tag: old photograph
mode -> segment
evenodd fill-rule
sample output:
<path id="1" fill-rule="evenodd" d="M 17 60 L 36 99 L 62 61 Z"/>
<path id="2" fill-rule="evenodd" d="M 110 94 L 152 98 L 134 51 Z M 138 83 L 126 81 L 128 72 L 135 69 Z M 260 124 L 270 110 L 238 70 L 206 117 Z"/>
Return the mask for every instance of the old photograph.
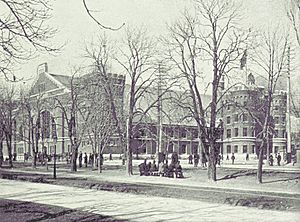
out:
<path id="1" fill-rule="evenodd" d="M 127 222 L 208 222 L 223 221 L 300 222 L 300 0 L 0 0 L 0 222 L 76 221 Z"/>

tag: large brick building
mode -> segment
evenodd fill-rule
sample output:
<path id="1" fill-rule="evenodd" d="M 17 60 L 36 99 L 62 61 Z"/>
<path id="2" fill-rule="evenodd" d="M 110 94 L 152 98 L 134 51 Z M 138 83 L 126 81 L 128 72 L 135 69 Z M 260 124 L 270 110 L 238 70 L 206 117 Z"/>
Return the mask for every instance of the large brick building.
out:
<path id="1" fill-rule="evenodd" d="M 133 142 L 133 153 L 137 155 L 142 154 L 146 154 L 151 155 L 157 153 L 158 135 L 160 129 L 161 135 L 161 146 L 159 151 L 167 154 L 174 152 L 185 155 L 199 152 L 199 137 L 196 125 L 192 118 L 185 118 L 187 115 L 187 110 L 180 108 L 172 99 L 181 93 L 172 91 L 164 95 L 162 106 L 164 115 L 162 116 L 161 129 L 158 124 L 157 117 L 157 109 L 151 110 L 146 117 L 141 118 L 137 117 L 134 121 L 135 127 Z M 221 153 L 225 155 L 233 153 L 243 156 L 247 153 L 255 157 L 260 141 L 257 136 L 262 129 L 253 116 L 257 118 L 262 118 L 260 109 L 263 104 L 264 98 L 264 87 L 257 87 L 253 76 L 249 74 L 246 86 L 242 84 L 231 89 L 226 95 L 223 101 L 219 118 L 223 120 L 223 134 L 218 142 L 221 144 Z M 67 122 L 61 110 L 57 107 L 53 107 L 50 102 L 41 109 L 41 119 L 48 127 L 47 131 L 40 142 L 40 146 L 46 147 L 48 153 L 53 152 L 54 144 L 50 134 L 52 125 L 51 127 L 50 117 L 55 117 L 56 123 L 56 128 L 58 136 L 56 145 L 57 153 L 64 155 L 71 151 L 71 145 L 68 137 Z M 39 71 L 37 78 L 31 89 L 30 98 L 34 104 L 38 99 L 42 93 L 44 100 L 50 100 L 55 97 L 62 98 L 70 93 L 70 76 L 52 74 L 48 72 L 47 65 L 43 70 Z M 282 91 L 276 91 L 274 96 L 272 105 L 273 129 L 273 135 L 269 142 L 269 149 L 271 153 L 286 153 L 286 123 L 285 119 L 286 111 L 286 93 Z M 23 139 L 19 137 L 19 141 L 14 143 L 15 147 L 14 152 L 21 156 L 25 153 L 31 153 L 30 146 L 30 133 L 24 126 L 22 129 Z M 119 100 L 118 104 L 121 109 L 126 109 L 126 88 L 124 76 L 115 74 L 111 76 L 114 81 L 119 87 Z M 120 154 L 124 151 L 117 136 L 112 136 L 108 145 L 104 152 L 107 153 L 116 153 Z M 91 152 L 91 142 L 87 135 L 82 141 L 79 150 L 83 152 Z M 144 108 L 155 99 L 152 95 L 145 94 L 145 99 L 138 104 L 139 108 Z M 208 105 L 210 100 L 210 96 L 202 95 L 204 105 Z M 16 131 L 21 132 L 17 126 Z M 84 76 L 85 79 L 93 78 Z M 245 107 L 250 108 L 245 111 Z"/>
<path id="2" fill-rule="evenodd" d="M 264 87 L 260 87 L 256 85 L 253 75 L 249 73 L 247 84 L 241 84 L 232 88 L 225 98 L 224 104 L 225 104 L 222 115 L 224 124 L 223 147 L 223 154 L 229 154 L 233 153 L 243 155 L 249 154 L 254 156 L 258 153 L 257 149 L 260 145 L 259 133 L 262 131 L 261 124 L 258 123 L 264 119 L 262 110 L 263 110 L 265 99 L 265 92 Z M 272 127 L 269 140 L 269 151 L 274 154 L 279 153 L 286 154 L 286 98 L 287 100 L 286 92 L 282 91 L 275 91 L 272 101 L 271 113 L 272 117 Z"/>

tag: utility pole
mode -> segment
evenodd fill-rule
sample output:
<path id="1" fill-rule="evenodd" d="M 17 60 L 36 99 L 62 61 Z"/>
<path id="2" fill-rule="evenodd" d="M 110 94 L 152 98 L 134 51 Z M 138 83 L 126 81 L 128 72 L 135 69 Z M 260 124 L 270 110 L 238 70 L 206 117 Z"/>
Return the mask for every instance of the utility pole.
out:
<path id="1" fill-rule="evenodd" d="M 287 163 L 290 163 L 291 161 L 291 126 L 290 109 L 290 45 L 288 48 L 287 60 L 288 64 L 287 80 L 287 102 L 286 119 L 286 124 L 287 142 L 287 150 L 286 148 L 287 154 Z"/>
<path id="2" fill-rule="evenodd" d="M 159 64 L 158 69 L 158 92 L 157 109 L 157 121 L 158 119 L 157 126 L 157 150 L 156 148 L 157 156 L 157 164 L 159 167 L 159 163 L 160 157 L 159 159 L 160 153 L 161 151 L 162 153 L 162 136 L 163 132 L 162 119 L 162 108 L 161 87 L 162 79 L 161 72 L 162 72 L 161 68 L 161 64 Z"/>

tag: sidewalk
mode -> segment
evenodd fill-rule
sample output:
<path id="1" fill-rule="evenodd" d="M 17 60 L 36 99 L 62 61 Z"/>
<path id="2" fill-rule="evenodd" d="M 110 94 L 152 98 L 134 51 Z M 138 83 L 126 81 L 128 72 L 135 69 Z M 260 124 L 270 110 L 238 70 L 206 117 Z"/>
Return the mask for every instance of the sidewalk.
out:
<path id="1" fill-rule="evenodd" d="M 0 194 L 0 198 L 12 200 L 27 201 L 36 203 L 62 207 L 97 214 L 110 216 L 118 220 L 159 222 L 164 221 L 194 222 L 199 221 L 215 222 L 216 221 L 223 221 L 227 222 L 238 221 L 248 222 L 257 221 L 279 222 L 284 221 L 299 221 L 299 212 L 279 211 L 237 206 L 215 203 L 209 203 L 197 200 L 173 199 L 175 198 L 143 195 L 136 195 L 128 193 L 108 192 L 104 191 L 92 190 L 46 184 L 41 184 L 27 183 L 18 181 L 0 180 L 0 184 L 2 191 Z M 18 212 L 24 212 L 24 208 L 20 211 L 15 211 L 15 217 L 19 216 Z M 63 221 L 58 216 L 51 221 Z M 36 214 L 41 210 L 37 207 L 35 211 Z M 90 217 L 82 221 L 88 221 Z M 9 217 L 7 221 L 12 221 Z M 112 220 L 103 220 L 107 222 Z"/>

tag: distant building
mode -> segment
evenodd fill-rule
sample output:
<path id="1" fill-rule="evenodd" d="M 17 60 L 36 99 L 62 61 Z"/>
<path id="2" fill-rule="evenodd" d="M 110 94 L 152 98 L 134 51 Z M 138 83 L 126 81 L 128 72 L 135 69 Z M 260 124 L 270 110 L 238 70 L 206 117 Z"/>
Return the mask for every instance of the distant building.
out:
<path id="1" fill-rule="evenodd" d="M 223 102 L 224 106 L 222 114 L 224 124 L 223 147 L 223 154 L 229 154 L 233 153 L 246 155 L 246 153 L 251 154 L 258 154 L 258 148 L 261 142 L 259 138 L 259 134 L 262 130 L 260 122 L 264 121 L 263 110 L 265 99 L 265 94 L 264 87 L 255 86 L 255 80 L 253 75 L 249 73 L 246 85 L 241 84 L 231 89 L 226 95 Z M 269 138 L 269 147 L 270 153 L 286 153 L 286 98 L 287 100 L 286 92 L 282 91 L 276 91 L 273 96 L 271 112 L 272 120 L 271 122 L 272 126 L 272 132 L 269 134 L 274 136 Z M 264 147 L 266 152 L 267 143 Z"/>

